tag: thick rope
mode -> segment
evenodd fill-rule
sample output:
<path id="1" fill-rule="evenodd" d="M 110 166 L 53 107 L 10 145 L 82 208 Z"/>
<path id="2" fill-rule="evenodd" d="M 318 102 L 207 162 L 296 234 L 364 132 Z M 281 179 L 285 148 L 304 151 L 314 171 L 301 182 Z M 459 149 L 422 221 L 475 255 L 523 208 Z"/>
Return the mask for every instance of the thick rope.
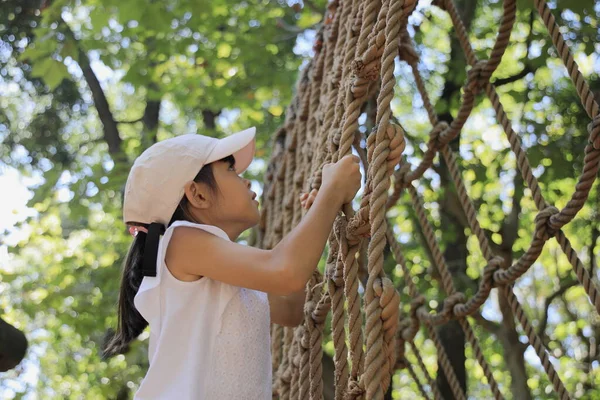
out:
<path id="1" fill-rule="evenodd" d="M 317 34 L 314 57 L 298 81 L 296 96 L 288 108 L 284 125 L 273 137 L 274 151 L 266 173 L 258 243 L 262 248 L 273 248 L 301 219 L 305 212 L 297 200 L 299 193 L 320 188 L 322 166 L 358 150 L 367 173 L 364 194 L 357 212 L 348 203 L 336 220 L 328 241 L 330 250 L 326 265 L 326 277 L 315 271 L 307 285 L 304 325 L 297 328 L 272 327 L 274 383 L 274 393 L 283 399 L 321 399 L 323 395 L 321 340 L 328 312 L 332 310 L 332 336 L 335 352 L 335 398 L 383 398 L 396 368 L 406 368 L 425 398 L 427 392 L 404 355 L 405 345 L 409 343 L 435 399 L 442 397 L 426 369 L 413 340 L 422 324 L 437 347 L 439 360 L 455 398 L 466 398 L 435 330 L 436 326 L 457 318 L 483 370 L 495 398 L 502 397 L 467 317 L 477 311 L 489 296 L 493 288 L 499 286 L 537 353 L 559 397 L 565 400 L 569 395 L 549 360 L 548 354 L 512 290 L 512 285 L 539 257 L 546 242 L 554 236 L 568 258 L 576 275 L 596 309 L 600 312 L 598 289 L 560 228 L 572 220 L 585 203 L 600 168 L 600 122 L 598 106 L 568 48 L 545 1 L 533 0 L 591 120 L 589 127 L 589 142 L 585 149 L 582 173 L 569 202 L 561 211 L 546 202 L 524 152 L 490 80 L 508 45 L 516 14 L 515 0 L 504 0 L 503 16 L 494 45 L 487 60 L 477 60 L 453 0 L 438 0 L 433 2 L 448 12 L 470 67 L 456 118 L 449 123 L 439 121 L 419 71 L 419 59 L 406 28 L 406 20 L 417 1 L 337 0 L 329 3 L 324 24 Z M 460 132 L 475 106 L 476 97 L 482 90 L 486 93 L 506 134 L 520 170 L 539 211 L 530 246 L 518 260 L 509 266 L 492 252 L 465 187 L 455 155 L 448 145 Z M 487 263 L 481 274 L 478 290 L 469 299 L 457 292 L 419 196 L 411 182 L 420 178 L 431 165 L 438 151 L 447 164 L 470 229 L 477 240 Z M 410 278 L 410 272 L 399 254 L 399 245 L 386 221 L 385 212 L 395 204 L 404 188 L 408 189 L 447 296 L 439 312 L 429 312 Z M 397 123 L 392 125 L 390 103 L 394 95 L 396 56 L 409 64 L 432 126 L 426 151 L 416 169 L 405 163 L 395 172 L 393 193 L 388 193 L 391 173 L 396 166 L 390 154 L 404 146 L 404 129 Z M 386 243 L 390 246 L 405 275 L 413 301 L 410 318 L 404 319 L 399 333 L 399 295 L 383 271 L 383 253 Z M 361 148 L 358 121 L 368 100 L 377 97 L 375 125 L 366 139 L 366 156 Z M 363 309 L 359 293 L 360 251 L 366 247 L 367 251 L 367 274 Z M 363 316 L 366 321 L 363 338 Z"/>

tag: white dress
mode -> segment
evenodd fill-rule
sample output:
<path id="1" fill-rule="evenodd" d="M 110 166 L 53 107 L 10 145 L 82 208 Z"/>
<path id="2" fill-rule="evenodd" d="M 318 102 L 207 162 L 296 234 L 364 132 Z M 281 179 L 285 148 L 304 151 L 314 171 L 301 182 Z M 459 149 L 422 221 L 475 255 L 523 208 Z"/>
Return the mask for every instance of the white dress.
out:
<path id="1" fill-rule="evenodd" d="M 136 307 L 150 325 L 149 356 L 149 368 L 134 398 L 138 400 L 153 399 L 175 399 L 179 400 L 196 399 L 272 399 L 271 384 L 272 380 L 270 342 L 270 313 L 267 294 L 263 292 L 237 287 L 207 278 L 192 282 L 184 282 L 177 279 L 170 273 L 165 263 L 166 250 L 174 229 L 178 226 L 187 226 L 205 230 L 226 240 L 230 240 L 225 232 L 215 226 L 179 221 L 167 229 L 159 244 L 156 277 L 144 277 L 134 301 Z"/>

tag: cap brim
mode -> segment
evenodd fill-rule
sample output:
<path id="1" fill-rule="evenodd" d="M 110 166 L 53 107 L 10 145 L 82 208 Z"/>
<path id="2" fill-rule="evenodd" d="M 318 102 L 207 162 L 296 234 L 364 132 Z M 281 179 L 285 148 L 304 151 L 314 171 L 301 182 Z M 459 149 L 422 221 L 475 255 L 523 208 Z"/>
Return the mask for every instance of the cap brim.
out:
<path id="1" fill-rule="evenodd" d="M 206 161 L 207 164 L 220 160 L 233 154 L 235 160 L 236 173 L 240 174 L 246 170 L 254 158 L 255 150 L 255 140 L 256 128 L 252 127 L 233 134 L 224 138 L 220 139 Z"/>

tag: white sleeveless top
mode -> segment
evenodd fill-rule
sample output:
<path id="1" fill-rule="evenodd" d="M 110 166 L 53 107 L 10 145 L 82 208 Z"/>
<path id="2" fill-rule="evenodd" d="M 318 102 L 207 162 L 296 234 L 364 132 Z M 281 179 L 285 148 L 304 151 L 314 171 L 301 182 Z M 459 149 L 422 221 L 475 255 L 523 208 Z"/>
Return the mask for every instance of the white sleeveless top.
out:
<path id="1" fill-rule="evenodd" d="M 159 244 L 156 277 L 144 277 L 134 301 L 136 307 L 150 325 L 149 356 L 149 368 L 134 398 L 138 400 L 155 399 L 174 399 L 178 400 L 197 399 L 272 399 L 272 380 L 270 343 L 270 310 L 266 293 L 233 286 L 204 277 L 197 281 L 189 282 L 180 281 L 171 274 L 165 263 L 166 250 L 175 226 L 187 226 L 205 230 L 226 240 L 230 240 L 224 231 L 215 226 L 178 221 L 167 229 Z"/>

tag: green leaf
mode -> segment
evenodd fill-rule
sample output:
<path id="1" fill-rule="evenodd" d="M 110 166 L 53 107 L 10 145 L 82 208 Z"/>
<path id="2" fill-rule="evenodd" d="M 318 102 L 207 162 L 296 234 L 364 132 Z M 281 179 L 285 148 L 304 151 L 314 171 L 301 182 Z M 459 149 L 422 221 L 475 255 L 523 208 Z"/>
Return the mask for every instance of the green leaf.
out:
<path id="1" fill-rule="evenodd" d="M 52 91 L 61 83 L 63 79 L 70 77 L 67 67 L 61 61 L 52 60 L 53 62 L 51 66 L 48 70 L 46 74 L 43 78 L 45 82 Z"/>
<path id="2" fill-rule="evenodd" d="M 108 26 L 108 22 L 110 18 L 110 14 L 101 8 L 95 8 L 90 14 L 90 21 L 92 25 L 96 31 L 100 31 L 104 27 Z"/>
<path id="3" fill-rule="evenodd" d="M 18 58 L 21 62 L 22 61 L 34 62 L 39 59 L 50 55 L 55 49 L 55 45 L 52 47 L 52 41 L 48 40 L 37 42 L 29 46 L 26 49 Z"/>
<path id="4" fill-rule="evenodd" d="M 60 61 L 50 58 L 46 58 L 33 65 L 32 76 L 41 78 L 48 87 L 53 90 L 61 83 L 64 78 L 69 78 L 70 76 L 66 66 Z"/>
<path id="5" fill-rule="evenodd" d="M 52 60 L 54 59 L 47 57 L 49 58 L 45 58 L 34 64 L 32 70 L 31 74 L 33 77 L 44 78 L 44 77 L 48 71 L 52 68 L 52 65 L 55 60 Z"/>
<path id="6" fill-rule="evenodd" d="M 78 60 L 78 53 L 77 44 L 72 40 L 66 40 L 62 47 L 61 51 L 60 53 L 63 58 L 69 57 L 75 60 Z"/>
<path id="7" fill-rule="evenodd" d="M 140 16 L 140 4 L 135 1 L 127 1 L 122 3 L 122 5 L 118 7 L 119 16 L 120 23 L 124 23 L 131 20 L 138 20 Z"/>
<path id="8" fill-rule="evenodd" d="M 171 14 L 164 10 L 164 5 L 160 3 L 155 3 L 147 6 L 143 15 L 141 19 L 144 23 L 147 29 L 160 32 L 166 31 L 169 29 L 171 20 Z"/>

